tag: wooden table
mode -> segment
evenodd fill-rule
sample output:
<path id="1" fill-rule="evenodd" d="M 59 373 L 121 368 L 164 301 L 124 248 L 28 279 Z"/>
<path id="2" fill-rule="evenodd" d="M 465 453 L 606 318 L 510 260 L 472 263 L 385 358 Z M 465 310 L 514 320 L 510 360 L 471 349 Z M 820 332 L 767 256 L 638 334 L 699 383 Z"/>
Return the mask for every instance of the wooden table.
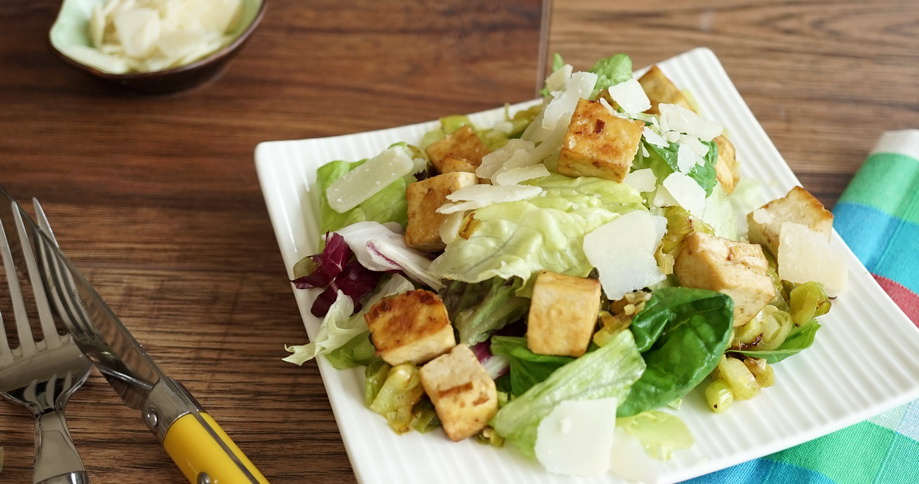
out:
<path id="1" fill-rule="evenodd" d="M 46 43 L 59 1 L 7 0 L 0 7 L 0 180 L 17 198 L 40 197 L 63 247 L 166 372 L 186 384 L 272 482 L 347 482 L 355 480 L 314 363 L 299 367 L 281 362 L 285 344 L 300 344 L 306 339 L 268 218 L 253 165 L 253 148 L 261 141 L 338 135 L 428 120 L 445 114 L 471 112 L 533 97 L 538 2 L 519 0 L 510 13 L 497 7 L 448 7 L 441 1 L 390 1 L 270 0 L 266 18 L 246 48 L 219 80 L 196 90 L 151 98 L 108 88 L 60 63 Z M 752 109 L 805 186 L 831 207 L 883 131 L 919 127 L 919 5 L 912 0 L 787 2 L 783 1 L 670 1 L 622 2 L 572 0 L 555 2 L 550 49 L 583 70 L 608 53 L 629 52 L 637 68 L 702 45 L 713 49 Z M 96 372 L 67 408 L 73 435 L 94 483 L 184 481 L 134 411 L 124 406 Z M 6 449 L 1 482 L 28 482 L 33 458 L 31 418 L 21 407 L 0 403 L 0 445 Z"/>

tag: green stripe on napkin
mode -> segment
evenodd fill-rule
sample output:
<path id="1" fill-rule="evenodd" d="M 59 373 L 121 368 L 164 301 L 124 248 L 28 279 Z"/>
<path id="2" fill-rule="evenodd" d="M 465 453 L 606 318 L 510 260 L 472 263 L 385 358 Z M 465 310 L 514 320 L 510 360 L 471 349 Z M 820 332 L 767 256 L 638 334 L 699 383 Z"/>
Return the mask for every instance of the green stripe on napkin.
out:
<path id="1" fill-rule="evenodd" d="M 888 214 L 919 225 L 919 199 L 914 192 L 919 183 L 919 160 L 903 154 L 895 153 L 876 153 L 869 156 L 839 200 L 841 202 L 857 203 L 874 207 Z"/>

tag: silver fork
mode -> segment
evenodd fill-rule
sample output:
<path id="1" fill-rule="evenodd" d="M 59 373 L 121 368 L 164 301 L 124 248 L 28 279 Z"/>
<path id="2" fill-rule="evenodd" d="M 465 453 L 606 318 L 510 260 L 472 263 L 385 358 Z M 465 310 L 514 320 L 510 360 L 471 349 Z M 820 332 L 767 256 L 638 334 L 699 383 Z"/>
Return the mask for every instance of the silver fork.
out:
<path id="1" fill-rule="evenodd" d="M 0 219 L 0 247 L 15 318 L 19 347 L 11 348 L 0 316 L 0 395 L 9 400 L 26 406 L 35 416 L 35 455 L 33 484 L 88 484 L 89 480 L 72 440 L 64 415 L 64 410 L 69 398 L 86 381 L 93 364 L 85 357 L 73 341 L 70 334 L 58 334 L 18 204 L 11 201 L 12 218 L 3 217 L 8 223 L 12 220 L 18 234 L 19 245 L 11 245 L 5 233 L 6 229 Z M 14 256 L 18 262 L 25 262 L 43 336 L 41 341 L 34 340 Z M 41 229 L 56 244 L 46 217 L 37 200 L 33 201 Z M 0 208 L 4 215 L 10 212 Z"/>

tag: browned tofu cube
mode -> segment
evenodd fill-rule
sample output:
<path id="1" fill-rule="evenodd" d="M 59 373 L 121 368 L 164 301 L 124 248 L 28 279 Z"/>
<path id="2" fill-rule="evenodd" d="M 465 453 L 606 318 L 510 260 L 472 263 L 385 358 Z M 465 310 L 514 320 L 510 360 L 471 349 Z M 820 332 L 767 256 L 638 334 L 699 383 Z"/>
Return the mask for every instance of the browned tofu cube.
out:
<path id="1" fill-rule="evenodd" d="M 712 140 L 717 144 L 718 152 L 718 158 L 715 165 L 716 177 L 726 193 L 731 195 L 740 179 L 738 164 L 736 160 L 736 151 L 733 144 L 722 134 Z"/>
<path id="2" fill-rule="evenodd" d="M 644 124 L 640 122 L 621 118 L 615 115 L 599 102 L 580 99 L 566 132 L 557 164 L 558 173 L 572 177 L 591 176 L 621 182 L 629 172 L 633 160 L 639 148 Z"/>
<path id="3" fill-rule="evenodd" d="M 681 286 L 722 292 L 730 296 L 734 303 L 734 327 L 747 323 L 774 298 L 775 292 L 772 279 L 767 273 L 768 263 L 760 245 L 733 241 L 695 231 L 686 237 L 674 265 L 674 273 Z"/>
<path id="4" fill-rule="evenodd" d="M 773 255 L 777 256 L 782 224 L 786 222 L 798 223 L 826 236 L 828 241 L 832 232 L 833 214 L 824 207 L 822 203 L 806 190 L 799 186 L 795 186 L 783 197 L 772 201 L 747 215 L 748 229 L 748 235 L 751 242 L 759 243 L 769 250 Z"/>
<path id="5" fill-rule="evenodd" d="M 575 357 L 583 355 L 586 351 L 597 323 L 600 301 L 601 283 L 597 280 L 543 271 L 538 274 L 534 284 L 531 303 L 528 316 L 526 337 L 529 349 L 536 354 L 570 356 Z"/>
<path id="6" fill-rule="evenodd" d="M 426 290 L 414 290 L 384 298 L 372 307 L 364 316 L 371 334 L 371 340 L 379 355 L 383 360 L 394 366 L 408 362 L 419 364 L 427 361 L 450 350 L 456 344 L 453 328 L 449 321 L 446 308 L 437 294 Z"/>
<path id="7" fill-rule="evenodd" d="M 464 345 L 457 345 L 447 354 L 440 356 L 424 365 L 420 371 L 422 386 L 434 405 L 437 414 L 448 437 L 454 441 L 459 441 L 471 436 L 482 430 L 496 413 L 498 408 L 495 383 L 470 349 Z"/>
<path id="8" fill-rule="evenodd" d="M 681 106 L 692 111 L 696 111 L 692 104 L 681 91 L 663 72 L 658 66 L 653 66 L 644 74 L 638 80 L 646 94 L 651 102 L 652 106 L 647 112 L 651 114 L 661 114 L 658 108 L 659 104 L 673 104 Z"/>
<path id="9" fill-rule="evenodd" d="M 430 160 L 439 173 L 447 173 L 456 171 L 473 172 L 481 163 L 482 157 L 486 155 L 489 151 L 470 126 L 465 125 L 452 133 L 428 146 L 425 150 Z"/>
<path id="10" fill-rule="evenodd" d="M 404 237 L 406 244 L 410 247 L 426 251 L 438 251 L 443 249 L 445 245 L 441 238 L 439 229 L 446 216 L 435 211 L 447 201 L 446 196 L 461 188 L 477 184 L 477 178 L 474 173 L 464 172 L 451 172 L 428 178 L 408 185 L 406 192 L 408 220 Z"/>

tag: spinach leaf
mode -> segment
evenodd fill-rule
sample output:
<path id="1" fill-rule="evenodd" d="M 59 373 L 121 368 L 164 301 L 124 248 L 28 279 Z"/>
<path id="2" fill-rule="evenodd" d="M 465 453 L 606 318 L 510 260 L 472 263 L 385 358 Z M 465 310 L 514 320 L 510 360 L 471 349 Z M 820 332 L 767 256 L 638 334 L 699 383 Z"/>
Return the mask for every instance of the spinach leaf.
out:
<path id="1" fill-rule="evenodd" d="M 502 355 L 508 358 L 510 367 L 509 375 L 511 392 L 515 397 L 521 395 L 534 385 L 544 380 L 557 369 L 574 360 L 574 358 L 559 356 L 542 355 L 536 354 L 529 350 L 524 337 L 494 336 L 491 341 L 490 349 L 493 355 Z"/>
<path id="2" fill-rule="evenodd" d="M 643 140 L 644 145 L 649 155 L 646 159 L 639 150 L 640 159 L 636 160 L 636 168 L 651 168 L 656 176 L 661 179 L 674 172 L 678 172 L 678 157 L 679 143 L 670 143 L 667 147 L 658 146 Z M 706 196 L 710 196 L 717 182 L 715 167 L 718 156 L 718 148 L 716 142 L 701 142 L 709 148 L 703 159 L 705 163 L 695 166 L 686 174 L 697 182 L 706 191 Z"/>
<path id="3" fill-rule="evenodd" d="M 814 317 L 807 323 L 799 327 L 794 328 L 779 347 L 773 350 L 731 350 L 732 353 L 738 353 L 749 357 L 765 359 L 769 364 L 773 364 L 798 353 L 811 346 L 815 339 L 816 333 L 821 326 Z"/>
<path id="4" fill-rule="evenodd" d="M 727 295 L 713 291 L 676 287 L 667 287 L 656 290 L 641 312 L 636 315 L 630 328 L 641 351 L 647 367 L 639 380 L 633 385 L 628 398 L 618 409 L 617 417 L 626 417 L 667 404 L 683 396 L 702 381 L 716 366 L 729 343 L 733 327 L 733 300 Z"/>

